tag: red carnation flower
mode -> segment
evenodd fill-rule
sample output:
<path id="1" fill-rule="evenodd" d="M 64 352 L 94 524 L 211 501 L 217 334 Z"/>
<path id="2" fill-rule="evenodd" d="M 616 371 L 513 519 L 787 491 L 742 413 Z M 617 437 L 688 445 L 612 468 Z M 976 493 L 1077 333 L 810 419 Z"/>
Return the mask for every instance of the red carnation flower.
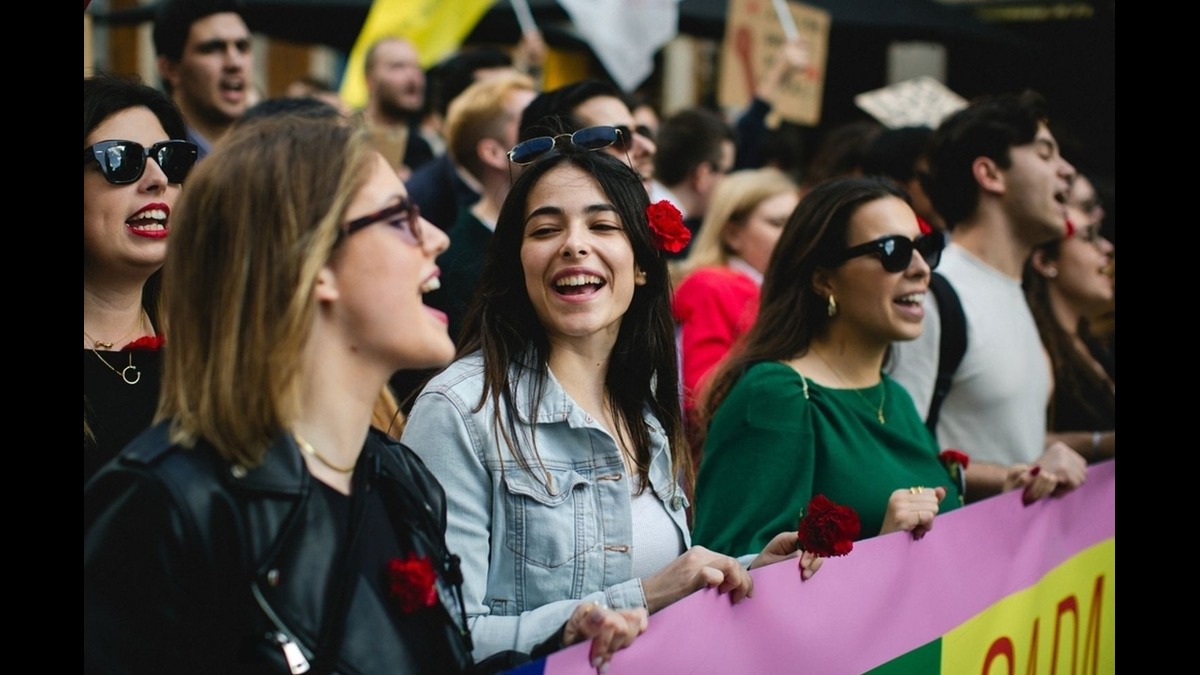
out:
<path id="1" fill-rule="evenodd" d="M 853 508 L 834 503 L 822 494 L 818 494 L 811 499 L 799 522 L 798 534 L 800 548 L 823 557 L 834 557 L 843 556 L 852 551 L 854 541 L 859 537 L 861 528 L 859 516 Z"/>
<path id="2" fill-rule="evenodd" d="M 165 337 L 158 335 L 148 335 L 137 339 L 126 345 L 122 350 L 143 350 L 154 351 L 160 348 L 165 342 Z"/>
<path id="3" fill-rule="evenodd" d="M 428 558 L 410 553 L 405 559 L 393 558 L 387 563 L 388 595 L 398 603 L 402 612 L 407 613 L 433 606 L 437 600 L 436 581 L 436 574 Z"/>
<path id="4" fill-rule="evenodd" d="M 939 454 L 939 458 L 945 466 L 952 479 L 957 482 L 960 492 L 960 500 L 964 500 L 967 488 L 965 472 L 969 464 L 969 456 L 960 450 L 951 448 L 943 451 Z"/>
<path id="5" fill-rule="evenodd" d="M 649 226 L 654 236 L 654 244 L 661 250 L 673 253 L 677 253 L 686 247 L 691 238 L 692 234 L 684 224 L 682 214 L 669 200 L 661 200 L 648 206 L 646 210 Z"/>
<path id="6" fill-rule="evenodd" d="M 965 453 L 956 449 L 946 449 L 939 454 L 940 459 L 947 467 L 957 464 L 964 470 L 968 468 L 969 462 L 969 456 Z"/>

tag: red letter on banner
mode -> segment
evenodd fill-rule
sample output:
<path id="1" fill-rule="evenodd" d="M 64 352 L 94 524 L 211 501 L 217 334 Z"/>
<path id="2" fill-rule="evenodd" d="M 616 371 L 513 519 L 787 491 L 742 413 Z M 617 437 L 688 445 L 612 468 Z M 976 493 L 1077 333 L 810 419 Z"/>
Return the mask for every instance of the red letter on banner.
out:
<path id="1" fill-rule="evenodd" d="M 1073 639 L 1070 647 L 1071 665 L 1071 675 L 1076 673 L 1079 626 L 1079 616 L 1078 601 L 1074 595 L 1070 595 L 1059 602 L 1056 613 L 1053 646 L 1051 656 L 1051 675 L 1056 675 L 1060 656 L 1060 637 L 1062 630 L 1062 622 L 1064 614 L 1069 612 L 1073 617 Z"/>
<path id="2" fill-rule="evenodd" d="M 1007 658 L 1007 675 L 1014 675 L 1014 647 L 1011 639 L 1007 637 L 1000 637 L 995 640 L 990 647 L 986 656 L 982 671 L 982 675 L 990 675 L 992 663 L 998 657 L 1003 656 Z"/>

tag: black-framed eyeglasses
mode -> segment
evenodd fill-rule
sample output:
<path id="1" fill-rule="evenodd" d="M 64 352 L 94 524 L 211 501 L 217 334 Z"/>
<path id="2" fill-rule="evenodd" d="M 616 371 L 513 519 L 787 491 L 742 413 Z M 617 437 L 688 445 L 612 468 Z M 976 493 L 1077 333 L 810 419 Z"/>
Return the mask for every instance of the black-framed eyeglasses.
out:
<path id="1" fill-rule="evenodd" d="M 147 158 L 154 158 L 170 183 L 182 183 L 198 159 L 198 147 L 193 143 L 181 140 L 169 140 L 156 143 L 147 148 L 136 142 L 127 140 L 106 140 L 84 149 L 84 162 L 94 161 L 98 164 L 103 175 L 109 184 L 122 185 L 134 183 L 143 177 Z"/>
<path id="2" fill-rule="evenodd" d="M 563 143 L 569 143 L 576 147 L 591 151 L 601 150 L 611 146 L 616 146 L 627 153 L 633 141 L 633 133 L 627 125 L 600 125 L 580 129 L 572 133 L 532 138 L 517 144 L 509 151 L 508 156 L 511 163 L 519 165 L 527 165 L 546 155 Z"/>
<path id="3" fill-rule="evenodd" d="M 418 246 L 423 246 L 423 234 L 420 219 L 420 210 L 418 205 L 403 197 L 398 203 L 371 214 L 355 219 L 346 224 L 345 232 L 348 235 L 376 223 L 382 222 L 401 231 L 410 242 Z"/>
<path id="4" fill-rule="evenodd" d="M 837 262 L 843 263 L 855 257 L 866 255 L 877 255 L 884 269 L 890 273 L 902 272 L 909 267 L 914 250 L 919 253 L 931 269 L 936 268 L 946 244 L 945 233 L 935 232 L 919 236 L 914 240 L 901 235 L 890 235 L 859 245 L 848 248 L 841 254 Z"/>

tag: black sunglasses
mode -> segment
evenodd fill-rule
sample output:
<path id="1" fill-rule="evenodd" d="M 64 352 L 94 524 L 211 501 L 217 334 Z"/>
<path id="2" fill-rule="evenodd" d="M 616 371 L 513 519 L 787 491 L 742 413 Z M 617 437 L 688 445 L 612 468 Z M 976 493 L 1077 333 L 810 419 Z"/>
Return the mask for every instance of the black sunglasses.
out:
<path id="1" fill-rule="evenodd" d="M 97 143 L 84 149 L 84 161 L 94 160 L 98 164 L 103 175 L 110 184 L 121 185 L 134 183 L 143 176 L 147 158 L 151 157 L 156 161 L 170 183 L 182 183 L 198 159 L 198 147 L 193 143 L 181 140 L 162 141 L 147 148 L 136 142 L 125 140 L 109 140 Z"/>
<path id="2" fill-rule="evenodd" d="M 352 220 L 346 226 L 345 231 L 348 236 L 359 230 L 376 223 L 382 222 L 401 231 L 411 242 L 418 246 L 423 246 L 423 234 L 420 222 L 420 210 L 418 205 L 403 197 L 398 203 L 371 214 Z"/>
<path id="3" fill-rule="evenodd" d="M 546 155 L 561 144 L 567 142 L 576 147 L 591 151 L 601 150 L 614 145 L 627 152 L 632 144 L 633 134 L 627 125 L 602 125 L 583 128 L 572 133 L 532 138 L 517 144 L 509 151 L 508 156 L 511 163 L 519 165 L 527 165 Z"/>
<path id="4" fill-rule="evenodd" d="M 914 250 L 919 253 L 931 269 L 937 268 L 942 252 L 946 245 L 945 233 L 936 232 L 918 236 L 915 240 L 899 235 L 886 236 L 863 244 L 851 247 L 842 252 L 837 262 L 841 264 L 852 258 L 865 255 L 878 255 L 883 268 L 890 273 L 902 272 L 907 269 L 911 262 Z"/>

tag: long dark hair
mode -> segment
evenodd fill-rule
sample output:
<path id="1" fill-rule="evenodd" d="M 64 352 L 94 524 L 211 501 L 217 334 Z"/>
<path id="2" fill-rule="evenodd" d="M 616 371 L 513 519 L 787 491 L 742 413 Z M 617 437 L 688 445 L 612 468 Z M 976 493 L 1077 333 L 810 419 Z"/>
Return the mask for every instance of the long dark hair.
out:
<path id="1" fill-rule="evenodd" d="M 666 431 L 675 468 L 680 476 L 690 476 L 691 466 L 683 437 L 674 332 L 670 309 L 671 290 L 666 262 L 653 242 L 646 215 L 648 196 L 638 174 L 625 164 L 603 152 L 581 151 L 568 146 L 525 168 L 515 182 L 502 207 L 472 303 L 465 317 L 459 357 L 481 350 L 484 362 L 484 389 L 477 411 L 490 399 L 495 407 L 495 424 L 523 468 L 539 476 L 533 469 L 537 461 L 536 441 L 531 437 L 526 448 L 517 432 L 514 402 L 519 378 L 531 377 L 533 395 L 527 402 L 531 416 L 545 389 L 550 342 L 529 298 L 520 261 L 529 193 L 548 172 L 563 166 L 575 166 L 594 178 L 617 210 L 631 244 L 636 265 L 646 274 L 646 284 L 635 287 L 631 303 L 623 318 L 609 362 L 604 388 L 618 427 L 615 431 L 632 442 L 638 473 L 646 480 L 650 463 L 650 434 L 642 418 L 648 407 Z M 509 368 L 516 363 L 522 367 L 519 377 L 510 379 Z"/>
<path id="2" fill-rule="evenodd" d="M 718 368 L 708 388 L 701 396 L 699 433 L 703 435 L 713 414 L 741 376 L 753 365 L 759 362 L 789 359 L 806 353 L 815 338 L 825 334 L 829 326 L 826 299 L 815 291 L 813 283 L 817 269 L 834 267 L 838 255 L 847 247 L 850 219 L 861 206 L 882 198 L 895 197 L 909 201 L 907 194 L 888 178 L 869 177 L 837 179 L 820 184 L 804 196 L 786 224 L 770 259 L 763 283 L 758 317 L 740 344 Z"/>
<path id="3" fill-rule="evenodd" d="M 1045 279 L 1032 265 L 1033 255 L 1025 261 L 1023 276 L 1023 288 L 1040 336 L 1051 362 L 1056 392 L 1076 402 L 1094 418 L 1105 417 L 1105 410 L 1115 408 L 1115 396 L 1109 383 L 1075 347 L 1073 335 L 1056 319 L 1049 295 L 1049 285 Z M 1091 333 L 1088 318 L 1081 318 L 1077 328 L 1078 334 L 1094 357 L 1104 368 L 1109 377 L 1113 376 L 1110 359 Z M 1055 402 L 1061 396 L 1055 395 L 1050 400 L 1047 419 L 1050 431 L 1078 431 L 1074 429 L 1059 428 L 1056 417 Z M 1060 240 L 1037 247 L 1046 261 L 1058 260 L 1060 251 Z M 1094 392 L 1108 392 L 1106 401 L 1098 400 Z"/>

